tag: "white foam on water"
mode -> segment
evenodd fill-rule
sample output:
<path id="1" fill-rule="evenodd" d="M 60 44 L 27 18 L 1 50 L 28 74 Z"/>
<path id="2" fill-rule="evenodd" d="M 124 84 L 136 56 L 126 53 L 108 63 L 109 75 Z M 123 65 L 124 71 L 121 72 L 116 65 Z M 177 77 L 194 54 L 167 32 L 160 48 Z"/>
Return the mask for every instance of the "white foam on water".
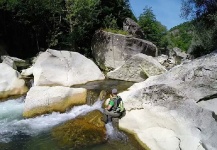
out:
<path id="1" fill-rule="evenodd" d="M 102 111 L 102 101 L 96 101 L 94 105 L 90 106 L 87 105 L 77 106 L 73 108 L 65 113 L 62 113 L 54 112 L 51 114 L 38 116 L 38 117 L 28 119 L 24 119 L 22 118 L 22 114 L 24 106 L 24 102 L 21 100 L 11 100 L 4 102 L 0 103 L 0 142 L 10 142 L 10 141 L 13 136 L 21 133 L 29 135 L 36 135 L 42 132 L 50 129 L 56 125 L 60 124 L 61 123 L 74 118 L 80 115 L 83 115 L 87 113 L 96 109 Z"/>
<path id="2" fill-rule="evenodd" d="M 128 140 L 126 135 L 122 132 L 121 132 L 113 127 L 112 123 L 111 122 L 106 124 L 106 128 L 107 138 L 111 139 L 112 140 L 118 140 L 127 141 Z"/>
<path id="3" fill-rule="evenodd" d="M 0 122 L 6 120 L 11 120 L 15 119 L 22 118 L 22 114 L 24 106 L 23 99 L 24 99 L 23 97 L 15 100 L 10 100 L 3 102 L 0 103 Z"/>

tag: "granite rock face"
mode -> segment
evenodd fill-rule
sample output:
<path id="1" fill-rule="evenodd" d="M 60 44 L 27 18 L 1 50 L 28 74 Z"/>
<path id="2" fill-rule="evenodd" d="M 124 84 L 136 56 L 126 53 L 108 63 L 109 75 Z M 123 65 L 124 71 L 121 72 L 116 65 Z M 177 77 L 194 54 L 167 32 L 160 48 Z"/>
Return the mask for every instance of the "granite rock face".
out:
<path id="1" fill-rule="evenodd" d="M 161 74 L 165 72 L 166 70 L 161 64 L 152 57 L 141 53 L 133 56 L 128 60 L 127 60 L 125 64 L 118 68 L 113 71 L 109 72 L 107 75 L 108 78 L 122 80 L 128 81 L 139 82 L 143 81 L 149 77 L 152 76 Z"/>
<path id="2" fill-rule="evenodd" d="M 4 99 L 9 97 L 12 96 L 17 96 L 25 94 L 28 90 L 28 89 L 25 84 L 25 81 L 22 79 L 20 79 L 20 73 L 18 72 L 8 65 L 4 63 L 0 63 L 0 95 L 0 99 Z"/>
<path id="3" fill-rule="evenodd" d="M 20 67 L 26 67 L 30 65 L 26 62 L 26 61 L 15 57 L 11 57 L 6 55 L 2 56 L 1 57 L 2 63 L 4 63 L 10 66 L 14 69 L 17 70 L 18 67 L 22 68 Z"/>
<path id="4" fill-rule="evenodd" d="M 123 30 L 126 31 L 131 35 L 133 35 L 133 37 L 142 39 L 144 38 L 144 34 L 141 28 L 135 21 L 130 18 L 126 18 L 123 23 Z"/>
<path id="5" fill-rule="evenodd" d="M 169 56 L 174 58 L 175 59 L 175 63 L 178 64 L 179 64 L 185 59 L 189 56 L 188 55 L 180 49 L 176 47 L 171 50 L 170 51 Z"/>
<path id="6" fill-rule="evenodd" d="M 217 54 L 211 54 L 177 66 L 176 66 L 162 75 L 154 76 L 149 78 L 143 82 L 134 84 L 129 90 L 120 94 L 120 95 L 124 101 L 125 107 L 127 111 L 125 116 L 118 122 L 121 128 L 133 133 L 151 149 L 158 150 L 163 150 L 161 149 L 170 150 L 178 149 L 187 150 L 195 150 L 216 149 L 217 145 L 216 143 L 217 133 L 216 109 L 217 91 L 217 66 L 216 62 L 217 58 Z"/>
<path id="7" fill-rule="evenodd" d="M 128 59 L 134 55 L 139 53 L 143 53 L 147 55 L 154 56 L 154 57 L 158 55 L 158 51 L 156 46 L 152 43 L 151 42 L 140 39 L 125 35 L 117 34 L 112 33 L 103 31 L 97 31 L 93 37 L 92 41 L 92 45 L 93 55 L 95 59 L 99 66 L 103 69 L 110 68 L 114 69 L 119 67 L 125 63 Z"/>

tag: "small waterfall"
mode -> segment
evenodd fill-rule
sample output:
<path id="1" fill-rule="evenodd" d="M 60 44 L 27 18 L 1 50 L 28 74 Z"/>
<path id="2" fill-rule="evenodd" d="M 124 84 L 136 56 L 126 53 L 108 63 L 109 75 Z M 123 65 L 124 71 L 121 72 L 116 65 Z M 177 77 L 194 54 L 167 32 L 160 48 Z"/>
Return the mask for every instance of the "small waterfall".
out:
<path id="1" fill-rule="evenodd" d="M 53 142 L 48 132 L 54 127 L 68 120 L 76 118 L 78 116 L 84 115 L 91 111 L 95 110 L 99 110 L 103 113 L 102 105 L 103 101 L 98 100 L 91 106 L 88 105 L 76 106 L 64 113 L 55 112 L 48 114 L 43 115 L 33 118 L 26 119 L 22 117 L 24 106 L 24 97 L 18 99 L 10 100 L 0 103 L 0 108 L 2 108 L 0 111 L 0 143 L 3 143 L 12 146 L 12 149 L 18 148 L 19 149 L 24 149 L 26 150 L 35 146 L 39 147 L 44 144 L 48 147 L 51 148 L 49 144 L 50 143 Z M 100 150 L 100 146 L 102 146 L 102 149 L 112 146 L 116 146 L 125 147 L 126 143 L 129 147 L 128 137 L 123 133 L 119 131 L 115 128 L 114 129 L 111 122 L 105 125 L 107 133 L 108 143 L 105 145 L 98 145 Z M 58 147 L 53 146 L 56 148 Z"/>

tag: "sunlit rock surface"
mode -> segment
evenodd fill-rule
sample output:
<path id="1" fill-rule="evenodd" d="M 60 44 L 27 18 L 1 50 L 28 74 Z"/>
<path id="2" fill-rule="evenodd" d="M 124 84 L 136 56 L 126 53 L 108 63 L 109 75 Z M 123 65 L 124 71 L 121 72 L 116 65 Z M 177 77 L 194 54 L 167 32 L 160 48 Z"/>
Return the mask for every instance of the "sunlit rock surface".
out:
<path id="1" fill-rule="evenodd" d="M 166 71 L 165 67 L 161 65 L 158 61 L 156 61 L 153 57 L 145 55 L 140 53 L 133 56 L 128 60 L 127 60 L 125 64 L 118 68 L 113 71 L 109 72 L 107 75 L 108 78 L 122 80 L 128 81 L 139 82 L 143 81 L 149 77 L 150 76 L 158 75 L 163 73 Z"/>
<path id="2" fill-rule="evenodd" d="M 104 80 L 105 78 L 103 74 L 98 67 L 94 63 L 92 60 L 88 59 L 84 56 L 76 52 L 64 51 L 60 51 L 48 49 L 47 51 L 40 54 L 37 59 L 33 67 L 34 85 L 37 86 L 52 86 L 56 85 L 65 86 L 70 86 L 78 84 L 82 84 L 86 83 L 90 81 L 100 80 Z"/>
<path id="3" fill-rule="evenodd" d="M 30 67 L 26 69 L 22 70 L 21 75 L 24 77 L 32 76 L 33 74 L 33 66 Z"/>
<path id="4" fill-rule="evenodd" d="M 25 103 L 23 115 L 25 117 L 32 117 L 43 114 L 50 113 L 54 111 L 60 112 L 64 112 L 68 109 L 72 107 L 78 105 L 86 104 L 87 90 L 83 88 L 73 88 L 57 86 L 53 87 L 41 86 L 35 86 L 31 88 L 27 94 L 25 101 Z"/>
<path id="5" fill-rule="evenodd" d="M 58 144 L 62 147 L 73 149 L 77 149 L 80 148 L 94 145 L 106 142 L 106 130 L 104 122 L 102 122 L 102 116 L 103 114 L 98 110 L 96 110 L 91 112 L 86 115 L 67 122 L 53 129 L 52 134 L 52 135 L 56 140 Z"/>
<path id="6" fill-rule="evenodd" d="M 20 75 L 19 72 L 18 72 L 12 68 L 8 65 L 4 63 L 0 63 L 0 95 L 0 99 L 4 99 L 9 97 L 12 96 L 17 96 L 22 95 L 26 93 L 28 89 L 25 84 L 25 81 L 21 79 L 19 79 Z"/>
<path id="7" fill-rule="evenodd" d="M 124 101 L 125 107 L 127 111 L 126 116 L 122 118 L 119 122 L 120 127 L 123 129 L 133 133 L 152 150 L 172 150 L 176 149 L 189 150 L 199 150 L 208 149 L 213 150 L 217 148 L 217 142 L 216 144 L 217 134 L 216 108 L 217 106 L 216 98 L 217 88 L 217 54 L 211 54 L 184 64 L 174 67 L 169 71 L 161 75 L 151 77 L 143 82 L 135 84 L 127 91 L 120 94 L 120 95 Z"/>

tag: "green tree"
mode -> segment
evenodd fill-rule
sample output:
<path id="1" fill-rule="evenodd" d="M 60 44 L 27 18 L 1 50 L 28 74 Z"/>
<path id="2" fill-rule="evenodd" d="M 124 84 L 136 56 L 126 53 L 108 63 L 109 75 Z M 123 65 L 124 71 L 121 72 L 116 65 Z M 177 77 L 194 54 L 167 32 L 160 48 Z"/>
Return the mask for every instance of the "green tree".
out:
<path id="1" fill-rule="evenodd" d="M 212 51 L 217 48 L 217 42 L 216 44 L 217 36 L 217 9 L 217 4 L 216 0 L 204 0 L 206 1 L 198 0 L 182 0 L 182 15 L 183 17 L 193 19 L 194 29 L 194 37 L 193 41 L 191 45 L 191 53 L 197 56 L 200 56 L 208 53 Z"/>
<path id="2" fill-rule="evenodd" d="M 15 49 L 18 51 L 10 51 L 12 55 L 16 55 L 22 58 L 27 56 L 33 54 L 37 53 L 41 48 L 46 48 L 51 45 L 55 45 L 59 42 L 55 42 L 58 38 L 58 36 L 62 33 L 61 30 L 64 24 L 61 18 L 62 18 L 63 14 L 62 9 L 62 0 L 13 0 L 5 1 L 7 0 L 2 0 L 0 4 L 0 11 L 1 11 L 0 15 L 2 19 L 0 25 L 2 34 L 4 39 L 10 46 L 11 49 Z"/>
<path id="3" fill-rule="evenodd" d="M 169 44 L 171 48 L 174 47 L 178 47 L 184 51 L 186 52 L 189 48 L 191 44 L 193 36 L 193 26 L 192 22 L 187 22 L 183 23 L 170 29 L 168 33 L 168 37 L 170 42 L 169 43 Z"/>
<path id="4" fill-rule="evenodd" d="M 129 0 L 101 0 L 101 12 L 98 19 L 103 21 L 102 22 L 103 27 L 110 28 L 110 27 L 115 28 L 113 27 L 117 28 L 122 29 L 123 23 L 123 22 L 127 16 L 128 17 L 135 19 L 135 17 L 132 12 L 130 8 L 130 5 Z M 115 22 L 116 24 L 113 23 Z"/>
<path id="5" fill-rule="evenodd" d="M 74 51 L 78 51 L 89 56 L 91 55 L 90 47 L 92 35 L 94 34 L 95 30 L 99 27 L 99 23 L 98 16 L 100 12 L 100 1 L 98 0 L 67 0 L 65 4 L 66 12 L 66 19 L 65 17 L 68 26 L 67 33 L 62 37 L 62 41 L 59 44 L 59 48 L 70 48 Z"/>
<path id="6" fill-rule="evenodd" d="M 123 20 L 127 17 L 133 17 L 133 14 L 130 9 L 129 0 L 114 0 L 110 1 L 106 0 L 0 0 L 0 16 L 1 20 L 0 25 L 0 34 L 4 41 L 10 45 L 10 49 L 9 54 L 15 56 L 23 58 L 35 55 L 40 50 L 49 48 L 62 49 L 66 49 L 79 52 L 88 56 L 91 56 L 91 39 L 96 30 L 103 28 L 110 28 L 121 29 Z"/>
<path id="7" fill-rule="evenodd" d="M 162 25 L 159 21 L 156 20 L 156 16 L 155 16 L 151 7 L 146 6 L 144 9 L 143 13 L 139 16 L 138 23 L 141 27 L 145 35 L 145 39 L 151 41 L 155 44 L 160 47 L 165 47 L 167 46 L 167 42 L 166 37 L 167 31 L 166 27 Z"/>

